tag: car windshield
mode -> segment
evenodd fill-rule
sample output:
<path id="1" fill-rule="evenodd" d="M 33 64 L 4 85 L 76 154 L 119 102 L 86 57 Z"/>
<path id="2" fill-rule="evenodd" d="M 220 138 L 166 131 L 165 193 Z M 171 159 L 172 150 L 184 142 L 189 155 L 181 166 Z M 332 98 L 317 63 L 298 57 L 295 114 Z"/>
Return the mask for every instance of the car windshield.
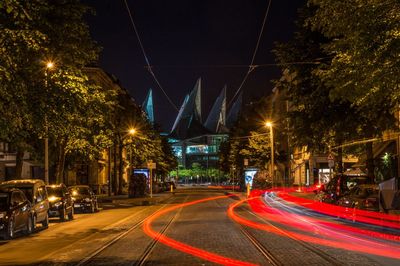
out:
<path id="1" fill-rule="evenodd" d="M 8 194 L 6 193 L 0 193 L 0 211 L 6 211 L 8 208 Z"/>
<path id="2" fill-rule="evenodd" d="M 31 187 L 16 187 L 19 189 L 24 192 L 25 195 L 29 201 L 33 202 L 33 188 Z"/>
<path id="3" fill-rule="evenodd" d="M 48 195 L 48 196 L 52 196 L 61 197 L 63 196 L 62 192 L 62 188 L 60 187 L 46 187 Z"/>
<path id="4" fill-rule="evenodd" d="M 73 195 L 79 195 L 77 194 L 85 195 L 89 195 L 90 193 L 89 194 L 89 189 L 85 187 L 75 187 L 71 189 Z"/>

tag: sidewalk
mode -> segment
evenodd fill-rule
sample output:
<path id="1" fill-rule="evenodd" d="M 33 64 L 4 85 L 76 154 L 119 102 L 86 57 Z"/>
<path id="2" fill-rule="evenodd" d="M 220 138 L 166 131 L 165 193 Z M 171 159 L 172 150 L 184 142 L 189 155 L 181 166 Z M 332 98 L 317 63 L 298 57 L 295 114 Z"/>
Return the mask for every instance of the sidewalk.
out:
<path id="1" fill-rule="evenodd" d="M 150 194 L 145 197 L 137 198 L 129 198 L 128 195 L 115 195 L 109 196 L 106 194 L 97 195 L 98 202 L 101 203 L 132 204 L 138 206 L 154 205 L 165 201 L 172 197 L 175 193 L 167 192 L 163 192 L 161 193 L 156 193 L 152 195 L 154 197 L 150 198 Z"/>

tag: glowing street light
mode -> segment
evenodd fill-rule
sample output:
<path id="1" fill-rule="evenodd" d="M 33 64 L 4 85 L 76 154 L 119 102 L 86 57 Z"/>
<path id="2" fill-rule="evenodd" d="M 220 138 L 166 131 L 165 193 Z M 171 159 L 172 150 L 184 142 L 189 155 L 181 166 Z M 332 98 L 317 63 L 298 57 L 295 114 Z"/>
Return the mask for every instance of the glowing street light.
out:
<path id="1" fill-rule="evenodd" d="M 270 171 L 270 173 L 272 181 L 272 187 L 274 187 L 274 178 L 275 180 L 274 173 L 274 144 L 273 127 L 273 123 L 270 121 L 266 121 L 265 126 L 269 128 L 270 133 L 270 137 L 271 153 Z"/>
<path id="2" fill-rule="evenodd" d="M 128 132 L 130 136 L 131 135 L 135 135 L 136 131 L 136 129 L 134 128 L 130 128 Z"/>
<path id="3" fill-rule="evenodd" d="M 46 62 L 46 68 L 49 69 L 49 70 L 54 68 L 54 63 L 50 61 Z"/>

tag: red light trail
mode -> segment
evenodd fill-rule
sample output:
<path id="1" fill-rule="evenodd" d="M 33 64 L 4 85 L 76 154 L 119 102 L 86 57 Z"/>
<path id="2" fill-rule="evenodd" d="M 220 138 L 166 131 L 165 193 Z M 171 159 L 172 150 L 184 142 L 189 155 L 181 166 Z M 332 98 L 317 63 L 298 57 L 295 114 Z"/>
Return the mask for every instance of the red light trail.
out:
<path id="1" fill-rule="evenodd" d="M 345 219 L 354 220 L 387 227 L 399 228 L 399 224 L 395 222 L 398 216 L 392 215 L 383 215 L 384 219 L 378 220 L 379 215 L 373 212 L 363 211 L 356 212 L 357 219 L 350 217 L 347 208 L 340 207 L 296 197 L 285 191 L 275 191 L 279 197 L 266 197 L 265 203 L 260 196 L 263 193 L 255 191 L 252 195 L 256 196 L 231 204 L 227 211 L 228 216 L 234 221 L 245 226 L 308 243 L 368 254 L 400 259 L 400 236 L 358 228 L 324 219 L 312 212 L 318 212 L 325 215 L 341 217 Z M 151 227 L 154 221 L 164 215 L 178 209 L 209 201 L 227 198 L 235 195 L 227 195 L 202 199 L 186 203 L 178 204 L 160 211 L 147 218 L 143 225 L 143 229 L 146 234 L 163 244 L 177 250 L 197 257 L 212 262 L 224 265 L 256 265 L 251 263 L 219 255 L 178 241 L 156 231 Z M 251 209 L 259 218 L 263 219 L 263 223 L 252 221 L 236 214 L 234 209 L 247 202 Z M 279 228 L 276 224 L 282 225 Z"/>
<path id="2" fill-rule="evenodd" d="M 178 204 L 160 211 L 147 218 L 143 225 L 143 229 L 146 234 L 156 240 L 170 247 L 182 252 L 201 258 L 205 260 L 223 265 L 241 265 L 245 266 L 256 265 L 254 264 L 226 257 L 194 247 L 184 243 L 177 241 L 157 232 L 152 229 L 151 225 L 153 221 L 162 216 L 177 209 L 213 200 L 222 199 L 230 196 L 219 196 L 217 197 L 212 197 L 181 204 Z"/>
<path id="3" fill-rule="evenodd" d="M 228 208 L 228 215 L 235 221 L 246 226 L 283 236 L 293 238 L 302 241 L 319 245 L 354 251 L 393 258 L 400 259 L 400 249 L 398 245 L 392 245 L 368 239 L 362 237 L 374 235 L 379 236 L 384 239 L 398 240 L 397 236 L 391 239 L 389 234 L 382 234 L 370 231 L 370 234 L 364 234 L 367 230 L 360 230 L 352 228 L 346 232 L 349 227 L 325 221 L 321 223 L 316 222 L 316 219 L 302 216 L 284 211 L 268 206 L 257 197 L 253 197 L 233 204 Z M 325 238 L 321 238 L 305 234 L 291 231 L 279 228 L 273 225 L 255 222 L 244 218 L 236 214 L 234 209 L 246 202 L 248 202 L 254 212 L 260 215 L 264 218 L 270 221 L 279 223 L 305 232 L 309 234 L 317 231 L 319 235 Z M 335 229 L 340 229 L 340 232 L 336 232 Z M 352 235 L 355 231 L 357 236 Z"/>

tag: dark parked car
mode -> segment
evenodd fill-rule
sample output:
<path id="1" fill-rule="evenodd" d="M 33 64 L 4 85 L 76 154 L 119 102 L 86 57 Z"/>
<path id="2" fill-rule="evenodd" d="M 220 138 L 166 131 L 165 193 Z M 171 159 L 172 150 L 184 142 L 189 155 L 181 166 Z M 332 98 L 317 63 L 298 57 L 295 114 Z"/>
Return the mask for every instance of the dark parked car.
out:
<path id="1" fill-rule="evenodd" d="M 32 218 L 31 205 L 30 201 L 26 198 L 25 194 L 21 190 L 14 188 L 4 188 L 0 190 L 0 233 L 4 239 L 10 239 L 14 238 L 16 232 L 22 231 L 27 234 L 32 233 L 33 229 L 33 222 Z"/>
<path id="2" fill-rule="evenodd" d="M 358 185 L 352 188 L 351 190 L 338 200 L 338 205 L 340 206 L 375 211 L 379 211 L 379 187 L 376 185 L 370 185 L 364 184 L 366 185 Z"/>
<path id="3" fill-rule="evenodd" d="M 46 186 L 49 202 L 50 203 L 49 214 L 50 217 L 59 217 L 61 221 L 65 221 L 67 216 L 69 220 L 72 220 L 74 215 L 73 201 L 70 193 L 67 188 L 63 183 L 58 185 L 54 185 Z"/>
<path id="4" fill-rule="evenodd" d="M 90 187 L 85 185 L 80 185 L 76 186 L 72 186 L 68 188 L 72 197 L 72 199 L 74 202 L 74 210 L 88 211 L 93 213 L 97 211 L 98 207 L 97 198 Z"/>
<path id="5" fill-rule="evenodd" d="M 24 180 L 14 180 L 2 182 L 0 185 L 0 188 L 17 188 L 24 192 L 25 196 L 31 203 L 33 215 L 32 217 L 33 221 L 33 229 L 35 229 L 37 223 L 42 223 L 43 227 L 47 229 L 49 222 L 48 210 L 49 208 L 49 203 L 46 190 L 44 181 L 39 179 L 26 179 Z"/>

